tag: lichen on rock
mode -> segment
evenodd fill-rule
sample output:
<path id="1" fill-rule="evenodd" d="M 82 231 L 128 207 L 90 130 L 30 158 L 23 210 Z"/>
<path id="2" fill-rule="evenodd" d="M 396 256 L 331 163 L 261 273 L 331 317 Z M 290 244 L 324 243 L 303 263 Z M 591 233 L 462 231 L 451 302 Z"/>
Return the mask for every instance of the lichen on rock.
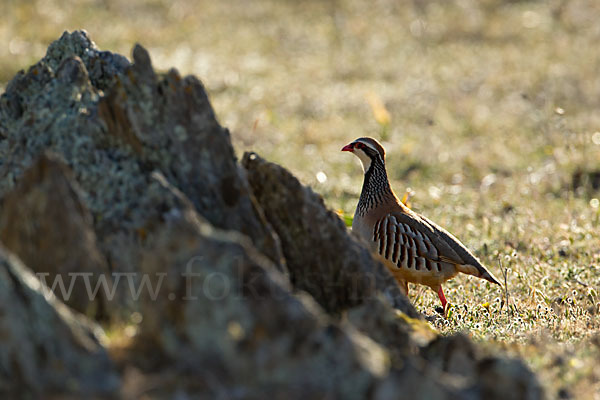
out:
<path id="1" fill-rule="evenodd" d="M 83 201 L 92 214 L 99 244 L 114 271 L 131 271 L 136 269 L 136 254 L 141 242 L 139 234 L 162 217 L 162 209 L 171 207 L 159 184 L 150 177 L 157 168 L 191 198 L 200 212 L 212 223 L 222 228 L 240 231 L 256 240 L 256 245 L 282 269 L 284 265 L 277 239 L 253 202 L 245 181 L 239 172 L 228 131 L 218 125 L 202 84 L 194 77 L 183 78 L 174 70 L 163 76 L 153 71 L 148 53 L 139 45 L 134 50 L 134 64 L 130 63 L 122 56 L 100 51 L 83 30 L 65 34 L 49 46 L 46 56 L 26 72 L 20 72 L 8 85 L 6 91 L 0 97 L 0 131 L 6 133 L 0 142 L 0 198 L 4 197 L 41 153 L 49 150 L 60 156 L 72 170 L 76 180 L 83 190 Z"/>
<path id="2" fill-rule="evenodd" d="M 259 249 L 278 264 L 283 264 L 278 241 L 254 202 L 247 184 L 238 167 L 228 130 L 219 126 L 202 83 L 196 77 L 181 77 L 174 68 L 164 75 L 158 75 L 154 72 L 149 55 L 143 47 L 137 45 L 133 51 L 134 64 L 126 73 L 118 77 L 118 83 L 111 88 L 99 103 L 99 115 L 107 127 L 107 132 L 119 138 L 130 145 L 144 162 L 159 170 L 191 200 L 200 214 L 217 227 L 239 231 L 251 237 Z"/>

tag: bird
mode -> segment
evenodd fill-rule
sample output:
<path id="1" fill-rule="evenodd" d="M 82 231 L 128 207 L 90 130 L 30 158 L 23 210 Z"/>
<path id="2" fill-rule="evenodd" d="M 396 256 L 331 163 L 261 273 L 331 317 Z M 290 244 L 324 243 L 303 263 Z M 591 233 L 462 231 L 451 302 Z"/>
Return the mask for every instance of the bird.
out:
<path id="1" fill-rule="evenodd" d="M 404 294 L 408 296 L 408 282 L 426 285 L 436 292 L 441 302 L 444 315 L 446 315 L 448 304 L 442 288 L 443 283 L 461 273 L 469 274 L 501 286 L 499 282 L 489 270 L 453 235 L 427 218 L 413 211 L 400 201 L 391 188 L 386 169 L 384 147 L 372 137 L 360 137 L 343 147 L 342 151 L 351 152 L 359 158 L 362 164 L 364 173 L 363 185 L 352 223 L 352 230 L 370 245 L 370 250 L 380 258 L 393 275 Z"/>

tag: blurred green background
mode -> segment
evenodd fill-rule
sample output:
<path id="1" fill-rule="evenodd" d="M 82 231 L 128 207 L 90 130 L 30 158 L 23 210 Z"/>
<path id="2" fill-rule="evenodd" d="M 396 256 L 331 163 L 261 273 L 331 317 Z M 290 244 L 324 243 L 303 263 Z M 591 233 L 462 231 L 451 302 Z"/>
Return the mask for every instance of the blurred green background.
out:
<path id="1" fill-rule="evenodd" d="M 198 1 L 134 0 L 2 0 L 1 7 L 0 89 L 15 73 L 41 59 L 48 44 L 67 30 L 86 29 L 100 48 L 127 55 L 136 41 L 148 48 L 157 69 L 177 68 L 184 74 L 195 74 L 205 83 L 220 122 L 231 130 L 237 153 L 251 149 L 283 165 L 324 196 L 327 204 L 344 215 L 352 215 L 360 192 L 363 175 L 357 159 L 338 150 L 356 137 L 368 135 L 380 139 L 386 148 L 389 173 L 399 197 L 409 190 L 412 207 L 450 230 L 476 252 L 496 275 L 506 279 L 508 293 L 475 279 L 459 276 L 447 285 L 446 296 L 456 306 L 447 321 L 433 317 L 433 324 L 444 333 L 467 329 L 471 335 L 524 357 L 542 378 L 552 397 L 600 398 L 600 373 L 595 370 L 600 354 L 600 244 L 598 223 L 600 212 L 600 2 L 593 0 L 504 1 L 500 0 L 331 0 L 327 1 L 257 0 Z M 421 287 L 412 287 L 411 299 L 422 312 L 434 316 L 435 294 Z"/>

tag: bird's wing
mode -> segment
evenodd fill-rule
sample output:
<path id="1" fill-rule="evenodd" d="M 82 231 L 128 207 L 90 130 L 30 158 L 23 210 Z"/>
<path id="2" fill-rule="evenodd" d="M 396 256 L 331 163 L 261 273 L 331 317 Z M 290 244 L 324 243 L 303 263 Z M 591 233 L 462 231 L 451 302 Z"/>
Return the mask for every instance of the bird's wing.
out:
<path id="1" fill-rule="evenodd" d="M 499 285 L 501 284 L 460 241 L 451 234 L 428 219 L 417 214 L 405 207 L 399 205 L 399 209 L 389 210 L 381 215 L 375 222 L 372 238 L 380 255 L 398 266 L 419 271 L 419 274 L 425 276 L 431 271 L 446 269 L 446 271 L 457 271 L 478 277 Z"/>
<path id="2" fill-rule="evenodd" d="M 404 251 L 408 251 L 410 255 L 417 257 L 421 257 L 434 262 L 445 262 L 451 264 L 464 264 L 464 261 L 445 240 L 437 235 L 435 230 L 428 222 L 421 219 L 415 214 L 413 215 L 402 212 L 392 212 L 386 214 L 375 222 L 373 234 L 373 240 L 377 243 L 378 251 L 381 255 L 395 263 L 397 262 L 397 253 L 401 256 Z"/>
<path id="3" fill-rule="evenodd" d="M 420 233 L 419 237 L 422 236 L 427 238 L 422 240 L 424 244 L 432 244 L 437 251 L 437 257 L 431 260 L 436 261 L 443 262 L 455 265 L 458 271 L 484 279 L 496 284 L 500 285 L 499 281 L 494 276 L 459 240 L 447 231 L 425 217 L 415 213 L 408 209 L 392 212 L 388 215 L 394 216 L 395 220 L 402 224 L 410 227 Z"/>

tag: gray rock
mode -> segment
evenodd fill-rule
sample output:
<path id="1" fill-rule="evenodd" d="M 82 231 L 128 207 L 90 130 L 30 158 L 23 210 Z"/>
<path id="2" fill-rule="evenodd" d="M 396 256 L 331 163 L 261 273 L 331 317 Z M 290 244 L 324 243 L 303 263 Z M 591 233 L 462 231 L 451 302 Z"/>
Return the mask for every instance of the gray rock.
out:
<path id="1" fill-rule="evenodd" d="M 149 227 L 162 218 L 162 211 L 172 206 L 151 174 L 158 169 L 192 200 L 200 213 L 217 227 L 239 231 L 253 238 L 255 245 L 283 270 L 284 264 L 277 238 L 256 206 L 237 165 L 228 132 L 217 123 L 202 84 L 194 77 L 181 78 L 174 69 L 165 75 L 154 74 L 148 54 L 140 45 L 135 48 L 133 65 L 120 55 L 100 51 L 83 30 L 63 35 L 49 46 L 46 56 L 26 72 L 20 72 L 7 86 L 6 92 L 0 96 L 0 198 L 4 198 L 21 176 L 43 152 L 49 150 L 60 156 L 71 169 L 83 193 L 82 201 L 91 212 L 100 247 L 114 272 L 136 272 L 138 265 L 137 253 L 143 246 Z"/>
<path id="2" fill-rule="evenodd" d="M 363 399 L 380 379 L 387 376 L 389 361 L 385 350 L 362 334 L 334 325 L 308 295 L 291 295 L 288 282 L 271 261 L 256 251 L 243 235 L 215 230 L 191 210 L 173 210 L 165 229 L 151 238 L 152 245 L 142 264 L 144 273 L 154 276 L 165 270 L 168 274 L 156 296 L 148 295 L 143 298 L 139 342 L 140 349 L 151 349 L 168 357 L 170 368 L 180 372 L 179 384 L 186 381 L 185 374 L 194 376 L 195 389 L 188 381 L 187 390 L 197 390 L 216 398 L 330 398 Z"/>
<path id="3" fill-rule="evenodd" d="M 39 281 L 21 263 L 18 259 L 0 248 L 0 398 L 49 398 L 53 395 L 102 396 L 110 396 L 116 394 L 119 387 L 119 379 L 116 371 L 100 341 L 102 336 L 100 329 L 89 322 L 83 317 L 74 314 L 63 304 L 53 298 L 51 292 L 44 294 Z"/>
<path id="4" fill-rule="evenodd" d="M 426 400 L 434 399 L 439 400 L 475 400 L 480 398 L 476 393 L 471 391 L 464 386 L 463 382 L 436 369 L 413 358 L 405 361 L 403 365 L 393 369 L 388 377 L 375 388 L 372 398 L 375 400 L 393 400 L 397 399 Z"/>
<path id="5" fill-rule="evenodd" d="M 439 369 L 446 372 L 467 377 L 475 377 L 476 375 L 478 356 L 475 345 L 465 334 L 458 333 L 447 337 L 438 337 L 422 349 L 421 353 L 425 359 Z"/>
<path id="6" fill-rule="evenodd" d="M 484 356 L 467 337 L 442 337 L 422 329 L 425 323 L 399 290 L 390 274 L 324 205 L 322 199 L 283 168 L 248 154 L 239 167 L 226 130 L 218 125 L 202 84 L 194 77 L 181 77 L 174 69 L 165 74 L 154 73 L 148 53 L 138 45 L 133 52 L 133 64 L 120 55 L 99 51 L 83 30 L 64 35 L 50 46 L 45 57 L 26 72 L 19 72 L 0 97 L 0 198 L 4 202 L 0 220 L 0 237 L 36 269 L 69 264 L 68 251 L 86 268 L 109 268 L 114 273 L 128 272 L 135 276 L 134 288 L 121 281 L 120 288 L 133 304 L 125 303 L 124 311 L 139 309 L 140 314 L 130 320 L 138 334 L 118 357 L 124 377 L 120 397 L 280 399 L 309 398 L 474 398 L 507 396 L 512 387 L 521 398 L 541 398 L 538 382 L 521 362 Z M 0 253 L 0 397 L 113 395 L 119 383 L 93 326 L 55 300 L 46 300 L 38 293 L 40 282 L 16 262 Z M 60 241 L 50 223 L 64 227 L 67 240 Z M 73 173 L 43 154 L 50 150 L 63 161 Z"/>
<path id="7" fill-rule="evenodd" d="M 411 317 L 420 317 L 414 308 L 398 288 L 393 277 L 381 263 L 374 260 L 369 251 L 358 239 L 350 235 L 344 224 L 336 214 L 326 208 L 320 195 L 313 192 L 311 188 L 303 186 L 295 177 L 282 167 L 264 160 L 254 153 L 246 153 L 242 160 L 251 187 L 268 220 L 280 237 L 292 284 L 298 289 L 307 291 L 329 312 L 337 313 L 371 298 L 382 292 L 390 302 Z"/>
<path id="8" fill-rule="evenodd" d="M 456 334 L 445 337 L 439 337 L 421 349 L 421 353 L 427 362 L 435 368 L 453 375 L 455 380 L 462 380 L 469 390 L 479 398 L 492 399 L 520 399 L 524 400 L 544 398 L 544 393 L 534 374 L 519 360 L 483 355 L 481 350 L 464 334 Z"/>
<path id="9" fill-rule="evenodd" d="M 437 333 L 423 320 L 419 318 L 411 318 L 406 314 L 394 308 L 382 296 L 373 296 L 362 304 L 349 310 L 346 315 L 348 322 L 357 329 L 387 349 L 394 365 L 401 365 L 407 357 L 411 357 L 418 353 L 420 346 L 426 345 L 437 337 Z"/>
<path id="10" fill-rule="evenodd" d="M 193 76 L 182 78 L 174 68 L 163 76 L 158 76 L 153 70 L 149 55 L 143 47 L 136 45 L 133 51 L 134 63 L 127 74 L 119 75 L 117 84 L 113 86 L 99 103 L 99 115 L 106 125 L 109 133 L 128 143 L 145 163 L 159 170 L 193 202 L 197 211 L 216 227 L 238 231 L 252 238 L 253 242 L 263 253 L 280 265 L 284 263 L 277 238 L 269 227 L 251 195 L 247 184 L 238 167 L 228 131 L 218 124 L 202 83 Z"/>
<path id="11" fill-rule="evenodd" d="M 481 397 L 487 399 L 494 400 L 509 399 L 528 400 L 544 398 L 544 394 L 542 389 L 534 374 L 520 360 L 491 357 L 487 357 L 480 360 L 477 365 L 477 380 L 481 389 Z"/>
<path id="12" fill-rule="evenodd" d="M 54 295 L 79 312 L 98 318 L 104 318 L 108 316 L 105 291 L 100 289 L 94 297 L 93 291 L 104 279 L 107 290 L 111 289 L 111 277 L 106 261 L 97 248 L 91 215 L 81 200 L 81 193 L 77 184 L 73 181 L 71 171 L 57 158 L 50 154 L 43 154 L 22 176 L 18 185 L 5 197 L 0 214 L 0 239 L 4 245 L 21 259 L 50 287 L 55 287 Z"/>

